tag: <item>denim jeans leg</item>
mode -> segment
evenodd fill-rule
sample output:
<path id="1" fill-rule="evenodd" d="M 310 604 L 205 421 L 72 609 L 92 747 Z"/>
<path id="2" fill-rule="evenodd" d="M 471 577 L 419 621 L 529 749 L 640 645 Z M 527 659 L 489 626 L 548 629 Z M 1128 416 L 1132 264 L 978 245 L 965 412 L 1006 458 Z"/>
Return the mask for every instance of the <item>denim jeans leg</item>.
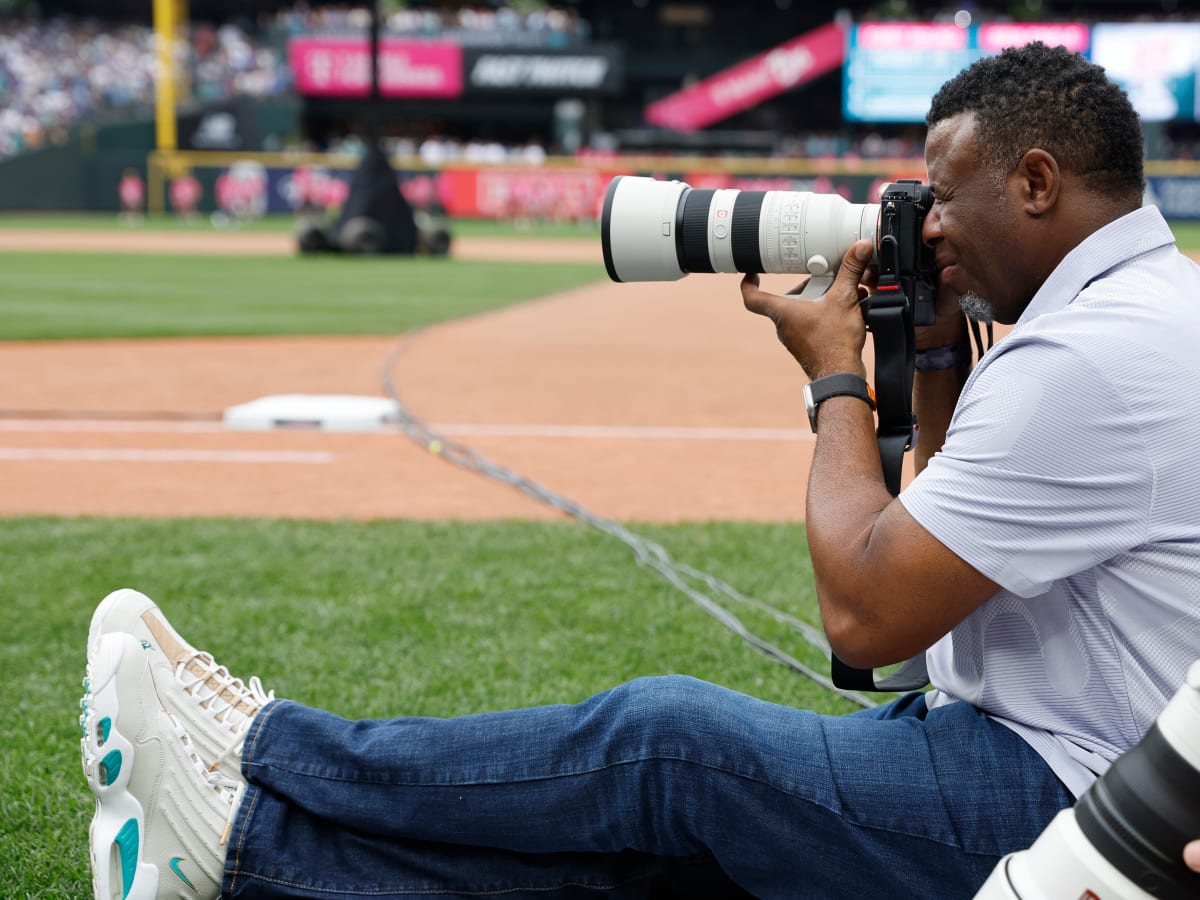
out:
<path id="1" fill-rule="evenodd" d="M 251 785 L 230 841 L 225 886 L 229 896 L 463 896 L 504 892 L 509 896 L 566 896 L 581 883 L 613 887 L 612 896 L 637 896 L 633 889 L 682 871 L 679 864 L 716 865 L 726 878 L 758 897 L 970 898 L 1003 853 L 1028 845 L 1071 796 L 1021 738 L 962 702 L 927 712 L 919 694 L 869 714 L 829 717 L 771 704 L 686 677 L 640 679 L 580 703 L 447 719 L 417 718 L 354 722 L 285 701 L 271 703 L 256 720 L 246 743 L 242 766 Z"/>

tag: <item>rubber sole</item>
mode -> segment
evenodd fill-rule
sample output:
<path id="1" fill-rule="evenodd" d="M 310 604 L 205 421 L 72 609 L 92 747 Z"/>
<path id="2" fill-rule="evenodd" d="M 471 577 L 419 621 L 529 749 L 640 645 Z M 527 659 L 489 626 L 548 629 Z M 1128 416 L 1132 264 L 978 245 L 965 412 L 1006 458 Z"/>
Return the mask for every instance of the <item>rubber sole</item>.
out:
<path id="1" fill-rule="evenodd" d="M 128 790 L 136 750 L 129 736 L 122 733 L 119 723 L 120 705 L 114 677 L 128 650 L 139 648 L 137 640 L 126 634 L 110 634 L 100 637 L 91 647 L 81 703 L 81 759 L 85 777 L 96 801 L 96 810 L 89 829 L 89 840 L 95 900 L 153 900 L 158 893 L 158 868 L 142 859 L 145 817 L 143 808 Z"/>

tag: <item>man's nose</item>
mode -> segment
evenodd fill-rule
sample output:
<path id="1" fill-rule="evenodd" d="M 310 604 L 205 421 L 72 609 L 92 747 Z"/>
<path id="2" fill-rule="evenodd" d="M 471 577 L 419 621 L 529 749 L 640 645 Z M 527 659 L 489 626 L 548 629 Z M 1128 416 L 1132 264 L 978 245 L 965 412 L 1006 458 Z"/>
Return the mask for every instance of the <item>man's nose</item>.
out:
<path id="1" fill-rule="evenodd" d="M 922 225 L 922 240 L 928 246 L 932 247 L 936 241 L 941 239 L 940 211 L 938 206 L 935 202 L 927 214 Z"/>

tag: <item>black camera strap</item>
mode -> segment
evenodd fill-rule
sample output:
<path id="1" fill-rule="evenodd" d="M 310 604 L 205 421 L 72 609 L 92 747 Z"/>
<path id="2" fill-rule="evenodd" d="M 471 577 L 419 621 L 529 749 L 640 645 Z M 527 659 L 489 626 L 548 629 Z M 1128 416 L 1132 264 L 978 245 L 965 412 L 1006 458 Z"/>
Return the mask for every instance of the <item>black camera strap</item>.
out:
<path id="1" fill-rule="evenodd" d="M 864 314 L 873 337 L 875 352 L 875 386 L 878 417 L 877 440 L 886 484 L 890 493 L 895 497 L 900 491 L 904 454 L 914 445 L 916 420 L 912 408 L 912 392 L 915 367 L 915 339 L 911 305 L 902 287 L 882 284 L 864 305 Z M 904 662 L 889 675 L 877 678 L 874 669 L 861 669 L 850 666 L 833 654 L 831 661 L 831 673 L 834 684 L 839 688 L 862 691 L 901 691 L 919 689 L 928 684 L 928 675 L 923 652 Z"/>
<path id="2" fill-rule="evenodd" d="M 917 424 L 912 405 L 915 364 L 915 326 L 933 323 L 937 272 L 932 253 L 921 239 L 922 220 L 933 200 L 929 188 L 911 180 L 902 180 L 886 187 L 882 195 L 877 252 L 879 275 L 875 292 L 864 301 L 863 314 L 874 341 L 876 402 L 878 415 L 877 440 L 885 483 L 893 498 L 900 493 L 904 455 L 914 444 Z M 864 691 L 896 691 L 920 689 L 929 681 L 923 652 L 901 664 L 893 673 L 877 679 L 874 669 L 859 669 L 848 665 L 834 655 L 831 661 L 832 678 L 836 687 Z"/>
<path id="3" fill-rule="evenodd" d="M 911 408 L 915 365 L 915 343 L 911 307 L 900 287 L 889 290 L 883 287 L 870 297 L 865 313 L 869 329 L 873 336 L 875 352 L 875 372 L 874 379 L 878 416 L 877 437 L 886 485 L 893 496 L 899 495 L 904 454 L 914 445 L 916 419 Z"/>

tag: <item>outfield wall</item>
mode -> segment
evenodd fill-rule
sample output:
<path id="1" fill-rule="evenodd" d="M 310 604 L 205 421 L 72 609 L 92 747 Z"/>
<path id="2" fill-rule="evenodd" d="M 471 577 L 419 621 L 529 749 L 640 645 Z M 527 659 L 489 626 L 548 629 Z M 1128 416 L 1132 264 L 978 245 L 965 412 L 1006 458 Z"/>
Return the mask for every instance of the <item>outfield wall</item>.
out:
<path id="1" fill-rule="evenodd" d="M 882 184 L 903 178 L 924 178 L 924 161 L 911 159 L 851 160 L 796 160 L 769 158 L 661 157 L 552 158 L 540 166 L 489 165 L 430 167 L 413 157 L 392 160 L 403 190 L 416 206 L 436 205 L 451 216 L 494 218 L 527 217 L 556 220 L 594 219 L 611 178 L 619 173 L 683 179 L 694 187 L 806 191 L 841 194 L 853 202 L 874 202 Z M 172 182 L 188 174 L 198 180 L 208 211 L 248 205 L 260 213 L 281 213 L 316 207 L 326 208 L 341 205 L 357 162 L 353 157 L 322 154 L 240 154 L 193 152 L 151 153 L 148 159 L 149 206 L 152 212 L 172 211 Z M 1147 162 L 1149 198 L 1172 220 L 1200 220 L 1200 163 L 1192 162 Z"/>
<path id="2" fill-rule="evenodd" d="M 185 212 L 179 189 L 189 186 L 196 197 L 195 212 L 252 215 L 335 208 L 344 200 L 357 160 L 349 155 L 290 153 L 240 153 L 197 151 L 147 152 L 143 147 L 123 148 L 113 141 L 99 146 L 76 141 L 67 146 L 49 148 L 0 162 L 0 210 L 116 212 L 120 207 L 117 187 L 123 173 L 132 168 L 146 180 L 146 209 L 152 213 Z M 694 187 L 808 191 L 840 194 L 854 202 L 874 202 L 880 185 L 901 178 L 924 178 L 924 164 L 920 159 L 821 160 L 739 157 L 614 157 L 550 158 L 542 165 L 451 165 L 435 169 L 412 156 L 392 159 L 403 191 L 417 207 L 435 206 L 451 216 L 584 221 L 595 217 L 609 181 L 619 173 L 683 179 Z M 1200 221 L 1200 161 L 1147 162 L 1149 197 L 1171 221 Z"/>

